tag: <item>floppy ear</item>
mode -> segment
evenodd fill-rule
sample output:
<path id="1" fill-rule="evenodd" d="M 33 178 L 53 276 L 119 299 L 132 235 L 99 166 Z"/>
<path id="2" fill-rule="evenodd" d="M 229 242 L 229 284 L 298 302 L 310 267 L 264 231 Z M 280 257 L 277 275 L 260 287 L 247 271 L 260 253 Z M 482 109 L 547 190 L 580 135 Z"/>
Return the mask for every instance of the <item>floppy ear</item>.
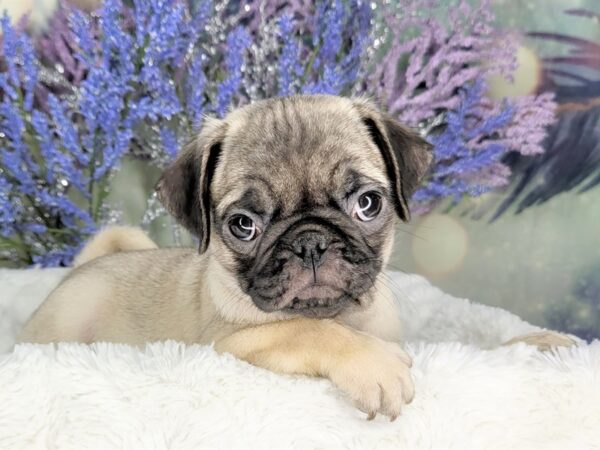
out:
<path id="1" fill-rule="evenodd" d="M 378 110 L 368 102 L 363 100 L 356 100 L 355 104 L 370 135 L 382 154 L 386 167 L 387 175 L 391 182 L 396 212 L 403 221 L 410 220 L 409 201 L 433 159 L 432 146 L 415 132 L 404 126 L 391 116 Z"/>
<path id="2" fill-rule="evenodd" d="M 159 199 L 165 207 L 176 219 L 183 226 L 200 240 L 199 253 L 205 253 L 209 243 L 211 220 L 211 208 L 210 187 L 213 176 L 221 151 L 221 141 L 224 136 L 224 125 L 216 119 L 207 119 L 208 123 L 203 128 L 199 135 L 182 148 L 174 161 L 164 172 L 155 187 Z"/>

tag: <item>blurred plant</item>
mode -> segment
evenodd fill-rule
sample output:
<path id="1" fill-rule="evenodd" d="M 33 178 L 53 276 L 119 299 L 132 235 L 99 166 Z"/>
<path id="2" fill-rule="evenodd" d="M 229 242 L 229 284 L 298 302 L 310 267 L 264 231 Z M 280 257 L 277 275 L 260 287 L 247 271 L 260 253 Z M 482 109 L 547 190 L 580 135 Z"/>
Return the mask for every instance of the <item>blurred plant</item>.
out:
<path id="1" fill-rule="evenodd" d="M 311 0 L 248 0 L 239 2 L 239 9 L 238 13 L 240 22 L 243 23 L 250 32 L 254 32 L 262 27 L 267 23 L 281 16 L 282 12 L 286 15 L 294 19 L 298 28 L 305 32 L 313 32 L 312 26 L 314 23 L 314 13 L 315 1 Z"/>
<path id="2" fill-rule="evenodd" d="M 304 3 L 304 15 L 297 17 L 292 14 L 294 10 L 280 9 L 279 16 L 261 21 L 253 32 L 257 37 L 249 49 L 243 83 L 245 100 L 256 100 L 278 95 L 291 95 L 300 93 L 349 94 L 358 83 L 362 57 L 369 43 L 372 17 L 369 3 L 361 0 L 335 0 L 330 2 L 321 1 L 314 3 L 311 9 L 307 10 Z M 278 4 L 287 3 L 276 0 L 255 3 L 267 8 L 271 3 Z M 256 5 L 252 2 L 246 3 L 241 4 Z M 247 10 L 241 5 L 242 12 Z"/>
<path id="3" fill-rule="evenodd" d="M 415 125 L 444 111 L 457 109 L 461 101 L 460 89 L 492 73 L 510 74 L 515 68 L 515 57 L 516 43 L 511 36 L 501 32 L 493 26 L 494 18 L 488 0 L 478 2 L 479 6 L 473 8 L 467 0 L 444 2 L 437 0 L 405 0 L 398 3 L 397 8 L 384 9 L 380 12 L 384 25 L 377 39 L 376 45 L 387 49 L 370 75 L 367 90 L 376 95 L 387 107 L 388 111 L 407 124 Z"/>
<path id="4" fill-rule="evenodd" d="M 494 137 L 494 133 L 503 128 L 513 119 L 514 109 L 505 104 L 500 110 L 493 112 L 482 106 L 484 91 L 484 83 L 480 79 L 475 84 L 459 92 L 458 109 L 447 113 L 445 129 L 442 133 L 432 137 L 431 142 L 434 146 L 434 159 L 438 167 L 431 175 L 427 184 L 416 192 L 412 201 L 425 210 L 436 199 L 449 197 L 457 201 L 465 195 L 477 196 L 505 183 L 505 177 L 511 172 L 500 161 L 501 156 L 507 152 L 507 146 Z"/>
<path id="5" fill-rule="evenodd" d="M 580 101 L 590 97 L 598 97 L 600 93 L 600 43 L 570 35 L 551 32 L 531 32 L 527 35 L 534 38 L 562 43 L 568 46 L 568 51 L 567 55 L 543 57 L 543 73 L 542 88 L 556 91 L 559 102 L 572 101 Z M 569 15 L 582 17 L 600 23 L 600 14 L 582 9 L 571 9 L 564 12 Z"/>
<path id="6" fill-rule="evenodd" d="M 91 232 L 92 222 L 90 214 L 63 194 L 70 185 L 82 195 L 87 194 L 83 172 L 78 165 L 85 165 L 87 155 L 82 154 L 76 144 L 73 125 L 66 115 L 59 101 L 54 97 L 50 97 L 50 109 L 53 117 L 34 109 L 34 95 L 38 77 L 38 70 L 32 45 L 27 36 L 14 31 L 6 14 L 2 20 L 3 37 L 2 44 L 7 70 L 0 74 L 0 85 L 2 96 L 0 107 L 1 139 L 0 172 L 0 246 L 14 259 L 29 263 L 38 263 L 43 258 L 53 264 L 59 263 L 63 254 L 78 243 L 76 239 L 77 234 Z M 67 151 L 61 151 L 56 147 L 54 133 L 62 135 Z M 64 242 L 60 247 L 53 247 L 47 242 L 58 240 Z M 38 235 L 48 236 L 42 241 L 35 239 Z"/>
<path id="7" fill-rule="evenodd" d="M 189 3 L 177 0 L 135 0 L 130 7 L 117 0 L 107 0 L 96 14 L 88 14 L 63 5 L 59 17 L 67 18 L 68 28 L 54 29 L 52 44 L 47 36 L 38 41 L 37 50 L 30 38 L 12 27 L 6 16 L 2 22 L 3 39 L 2 54 L 7 69 L 0 73 L 0 236 L 3 256 L 18 264 L 67 265 L 84 240 L 114 215 L 105 202 L 114 173 L 125 155 L 140 156 L 161 167 L 174 156 L 181 143 L 200 124 L 203 114 L 224 115 L 227 109 L 257 98 L 304 91 L 336 93 L 347 91 L 354 82 L 368 31 L 369 11 L 359 2 L 319 3 L 312 17 L 314 33 L 301 32 L 290 16 L 282 16 L 272 20 L 252 35 L 230 16 L 224 5 L 207 0 Z M 262 72 L 247 71 L 249 65 L 266 69 Z M 349 35 L 353 35 L 352 46 L 345 45 Z M 354 13 L 357 5 L 362 13 Z"/>
<path id="8" fill-rule="evenodd" d="M 425 213 L 444 198 L 451 197 L 457 202 L 463 195 L 476 196 L 508 183 L 511 170 L 499 158 L 514 150 L 527 156 L 543 152 L 542 142 L 548 125 L 554 121 L 555 104 L 551 94 L 499 101 L 494 101 L 486 97 L 483 82 L 490 75 L 499 73 L 509 77 L 516 66 L 515 52 L 518 42 L 509 34 L 497 29 L 489 1 L 484 0 L 474 7 L 467 0 L 455 0 L 450 3 L 437 0 L 406 0 L 399 3 L 397 9 L 382 9 L 379 14 L 383 20 L 373 45 L 381 51 L 371 53 L 371 61 L 367 62 L 372 68 L 362 89 L 378 98 L 395 116 L 408 125 L 425 128 L 437 117 L 447 116 L 447 127 L 440 137 L 433 135 L 429 138 L 436 146 L 433 166 L 423 188 L 413 196 L 413 206 L 416 212 Z"/>
<path id="9" fill-rule="evenodd" d="M 529 155 L 541 152 L 540 143 L 545 135 L 545 127 L 554 120 L 552 95 L 547 94 L 532 98 L 524 98 L 496 103 L 485 97 L 486 86 L 484 80 L 478 80 L 473 84 L 459 91 L 460 100 L 458 109 L 448 112 L 446 116 L 446 126 L 442 133 L 431 135 L 430 140 L 434 147 L 434 167 L 423 187 L 416 191 L 412 199 L 414 211 L 419 215 L 433 208 L 441 199 L 452 198 L 454 205 L 465 196 L 477 197 L 493 189 L 507 185 L 512 171 L 503 161 L 504 156 L 515 151 L 523 155 Z M 524 109 L 521 102 L 528 103 Z"/>
<path id="10" fill-rule="evenodd" d="M 45 83 L 62 85 L 66 82 L 77 87 L 83 79 L 86 71 L 86 67 L 83 60 L 75 58 L 75 54 L 77 49 L 73 33 L 69 25 L 69 20 L 68 15 L 70 9 L 63 1 L 60 7 L 50 20 L 47 30 L 37 38 L 35 42 L 40 62 L 43 68 L 47 66 L 54 70 L 57 77 L 55 83 L 48 79 Z M 87 31 L 91 34 L 96 36 L 99 31 L 96 26 L 98 22 L 91 22 L 90 24 L 95 28 Z M 42 83 L 46 80 L 40 80 Z"/>
<path id="11" fill-rule="evenodd" d="M 518 154 L 510 154 L 504 161 L 514 173 L 513 184 L 500 205 L 491 204 L 495 209 L 491 220 L 495 220 L 515 206 L 514 210 L 517 214 L 533 206 L 542 204 L 565 192 L 574 191 L 578 193 L 586 192 L 600 185 L 600 148 L 597 143 L 600 138 L 600 43 L 572 35 L 550 32 L 529 32 L 528 37 L 565 44 L 567 54 L 550 56 L 542 58 L 542 75 L 539 89 L 553 91 L 560 106 L 557 110 L 558 120 L 550 129 L 545 144 L 545 152 L 533 158 L 525 158 Z M 581 9 L 571 9 L 564 12 L 569 15 L 593 20 L 596 24 L 600 24 L 600 14 Z"/>

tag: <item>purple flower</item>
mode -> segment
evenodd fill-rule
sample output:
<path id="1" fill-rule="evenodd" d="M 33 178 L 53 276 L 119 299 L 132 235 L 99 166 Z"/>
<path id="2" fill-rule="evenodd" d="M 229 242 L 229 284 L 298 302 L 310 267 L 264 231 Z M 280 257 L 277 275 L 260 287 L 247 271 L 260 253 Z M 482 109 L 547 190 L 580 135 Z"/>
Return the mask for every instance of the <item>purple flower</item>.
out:
<path id="1" fill-rule="evenodd" d="M 328 7 L 326 2 L 318 3 L 313 36 L 313 44 L 321 47 L 315 58 L 314 69 L 318 69 L 314 75 L 312 80 L 303 86 L 302 92 L 308 94 L 340 94 L 354 85 L 357 81 L 358 72 L 360 65 L 360 61 L 369 39 L 371 13 L 367 3 L 358 0 L 349 2 L 347 10 L 341 1 L 334 2 Z M 348 50 L 342 44 L 344 39 L 351 44 Z"/>
<path id="2" fill-rule="evenodd" d="M 281 96 L 286 96 L 294 94 L 297 90 L 295 84 L 304 71 L 300 61 L 301 53 L 301 47 L 294 35 L 294 25 L 293 18 L 288 15 L 283 15 L 278 22 L 278 29 L 280 38 L 283 42 L 281 53 L 279 59 L 279 74 L 278 83 L 279 89 L 278 94 Z"/>
<path id="3" fill-rule="evenodd" d="M 106 135 L 102 143 L 102 151 L 96 161 L 93 177 L 94 180 L 101 180 L 119 166 L 120 161 L 129 148 L 131 140 L 133 136 L 133 131 L 129 128 L 125 128 L 123 129 L 117 129 L 113 135 Z"/>
<path id="4" fill-rule="evenodd" d="M 364 1 L 358 0 L 351 3 L 351 9 L 353 16 L 351 27 L 351 35 L 349 38 L 351 45 L 349 52 L 342 59 L 341 64 L 343 75 L 343 83 L 347 85 L 354 84 L 357 80 L 362 58 L 365 50 L 370 41 L 370 23 L 372 16 L 369 3 Z"/>
<path id="5" fill-rule="evenodd" d="M 46 252 L 41 255 L 33 255 L 33 264 L 43 267 L 69 266 L 74 258 L 81 249 L 84 242 L 81 242 L 75 245 L 63 245 L 56 249 Z"/>
<path id="6" fill-rule="evenodd" d="M 251 38 L 245 29 L 241 27 L 237 27 L 228 35 L 226 44 L 227 54 L 225 58 L 225 64 L 227 71 L 227 77 L 218 87 L 217 99 L 215 109 L 216 113 L 221 117 L 224 116 L 227 108 L 230 104 L 241 83 L 242 77 L 242 70 L 244 62 L 244 54 L 251 42 Z"/>
<path id="7" fill-rule="evenodd" d="M 204 70 L 204 65 L 202 56 L 197 56 L 188 68 L 186 82 L 185 80 L 186 96 L 186 110 L 191 119 L 192 126 L 195 128 L 200 124 L 205 105 L 204 92 L 207 81 Z"/>
<path id="8" fill-rule="evenodd" d="M 61 143 L 70 154 L 76 156 L 81 164 L 88 164 L 88 155 L 82 152 L 79 143 L 79 136 L 71 119 L 67 115 L 64 106 L 55 96 L 51 95 L 48 99 L 49 112 L 54 122 L 56 132 L 61 139 Z M 41 112 L 36 114 L 38 124 L 41 124 Z M 44 131 L 42 125 L 39 131 Z"/>
<path id="9" fill-rule="evenodd" d="M 4 11 L 1 19 L 2 37 L 1 44 L 2 42 L 2 52 L 7 69 L 8 78 L 13 86 L 19 83 L 19 75 L 17 69 L 17 64 L 19 53 L 21 47 L 20 42 L 21 40 L 16 30 L 12 27 L 8 13 Z"/>
<path id="10" fill-rule="evenodd" d="M 443 198 L 450 197 L 458 201 L 465 195 L 478 196 L 505 182 L 506 178 L 499 180 L 497 176 L 507 176 L 510 172 L 500 161 L 501 157 L 512 150 L 506 143 L 496 138 L 497 134 L 508 126 L 514 118 L 515 109 L 506 103 L 503 108 L 491 114 L 482 112 L 485 102 L 485 84 L 480 80 L 459 92 L 459 106 L 456 110 L 448 112 L 445 131 L 429 138 L 434 147 L 434 168 L 425 185 L 414 194 L 412 201 L 421 210 L 427 210 L 428 206 Z M 493 166 L 496 177 L 483 177 L 482 174 L 487 174 Z"/>
<path id="11" fill-rule="evenodd" d="M 0 171 L 0 236 L 5 237 L 10 237 L 14 232 L 15 225 L 17 224 L 20 219 L 20 208 L 18 203 L 14 202 L 12 195 L 13 184 L 9 182 L 5 176 L 4 177 Z M 0 149 L 3 153 L 5 149 Z"/>
<path id="12" fill-rule="evenodd" d="M 44 178 L 47 183 L 54 185 L 61 179 L 68 180 L 82 191 L 86 189 L 82 182 L 81 178 L 77 173 L 73 173 L 73 160 L 70 153 L 66 152 L 60 151 L 57 146 L 48 122 L 47 116 L 36 109 L 32 114 L 32 125 L 38 137 L 38 144 L 40 149 L 40 153 L 45 163 L 44 174 Z"/>
<path id="13" fill-rule="evenodd" d="M 488 1 L 481 2 L 474 8 L 465 0 L 461 0 L 452 8 L 437 0 L 405 0 L 398 10 L 384 10 L 383 15 L 390 34 L 378 37 L 379 41 L 390 42 L 391 46 L 369 76 L 368 90 L 386 104 L 388 110 L 406 124 L 414 126 L 440 112 L 457 108 L 460 100 L 458 93 L 461 88 L 490 73 L 508 73 L 516 65 L 514 54 L 515 42 L 508 34 L 500 35 L 492 25 L 494 18 Z M 447 21 L 438 19 L 437 13 L 449 16 Z"/>
<path id="14" fill-rule="evenodd" d="M 95 28 L 93 25 L 93 19 L 81 11 L 75 9 L 69 11 L 69 15 L 68 20 L 70 29 L 76 45 L 79 51 L 75 52 L 75 58 L 79 60 L 88 67 L 90 67 L 96 64 L 95 57 L 97 44 L 92 33 Z"/>
<path id="15" fill-rule="evenodd" d="M 102 38 L 100 41 L 100 63 L 106 72 L 110 72 L 118 76 L 126 77 L 134 72 L 134 61 L 133 57 L 134 42 L 133 37 L 123 29 L 123 23 L 120 19 L 123 8 L 123 6 L 120 0 L 104 0 L 100 16 L 100 31 Z"/>
<path id="16" fill-rule="evenodd" d="M 327 94 L 334 95 L 339 94 L 343 86 L 343 77 L 337 67 L 330 65 L 326 65 L 320 78 L 316 82 L 306 85 L 303 89 L 303 94 Z"/>
<path id="17" fill-rule="evenodd" d="M 51 19 L 47 30 L 37 39 L 36 48 L 38 49 L 40 61 L 50 63 L 60 68 L 64 81 L 61 85 L 62 88 L 69 80 L 75 85 L 79 85 L 85 73 L 86 65 L 75 57 L 75 50 L 77 46 L 76 40 L 86 39 L 74 35 L 69 26 L 69 17 L 74 13 L 72 9 L 64 0 L 59 3 L 59 9 Z M 97 30 L 87 30 L 86 28 L 85 33 L 89 36 Z"/>
<path id="18" fill-rule="evenodd" d="M 3 95 L 0 105 L 0 131 L 7 146 L 0 150 L 0 234 L 16 245 L 15 251 L 11 253 L 27 263 L 34 263 L 47 249 L 83 241 L 88 232 L 95 227 L 91 215 L 66 195 L 67 191 L 79 190 L 79 198 L 87 198 L 89 180 L 85 176 L 82 169 L 88 161 L 80 143 L 80 131 L 72 117 L 72 104 L 54 95 L 49 95 L 45 109 L 37 109 L 34 99 L 38 81 L 38 61 L 28 35 L 14 31 L 8 22 L 3 22 L 3 32 L 13 41 L 15 53 L 14 77 L 9 77 L 4 73 L 0 74 L 3 90 L 9 93 L 19 92 L 23 95 Z M 53 232 L 60 229 L 59 235 Z"/>
<path id="19" fill-rule="evenodd" d="M 23 85 L 25 94 L 23 108 L 29 112 L 32 110 L 36 85 L 38 80 L 38 71 L 36 58 L 34 54 L 34 49 L 29 39 L 21 39 L 23 67 Z"/>
<path id="20" fill-rule="evenodd" d="M 176 136 L 168 127 L 163 127 L 161 130 L 161 138 L 163 146 L 166 152 L 170 159 L 174 158 L 177 153 L 179 149 L 179 144 Z"/>
<path id="21" fill-rule="evenodd" d="M 313 38 L 313 43 L 321 46 L 315 59 L 314 66 L 317 70 L 322 66 L 331 66 L 335 65 L 342 46 L 342 38 L 346 16 L 344 10 L 344 5 L 341 0 L 335 0 L 332 2 L 319 2 L 317 9 L 315 31 Z"/>

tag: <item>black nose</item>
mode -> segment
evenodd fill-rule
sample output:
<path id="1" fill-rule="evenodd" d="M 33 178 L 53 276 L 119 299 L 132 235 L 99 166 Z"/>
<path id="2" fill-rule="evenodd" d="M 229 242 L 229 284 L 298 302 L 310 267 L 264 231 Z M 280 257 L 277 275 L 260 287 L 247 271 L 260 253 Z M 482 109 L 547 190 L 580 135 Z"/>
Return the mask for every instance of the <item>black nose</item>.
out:
<path id="1" fill-rule="evenodd" d="M 321 265 L 325 259 L 325 254 L 330 243 L 328 238 L 321 233 L 312 231 L 307 231 L 297 237 L 292 246 L 293 252 L 301 259 L 303 267 L 311 268 L 315 268 Z"/>

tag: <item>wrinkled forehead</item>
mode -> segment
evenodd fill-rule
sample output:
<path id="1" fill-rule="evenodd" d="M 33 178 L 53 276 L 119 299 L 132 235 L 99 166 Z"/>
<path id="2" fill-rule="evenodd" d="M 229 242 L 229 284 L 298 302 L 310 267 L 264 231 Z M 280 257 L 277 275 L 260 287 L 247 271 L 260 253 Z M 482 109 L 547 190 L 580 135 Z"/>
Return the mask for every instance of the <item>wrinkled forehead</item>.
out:
<path id="1" fill-rule="evenodd" d="M 326 105 L 300 105 L 290 102 L 277 102 L 266 107 L 258 108 L 229 120 L 227 133 L 222 144 L 222 152 L 214 177 L 211 194 L 218 213 L 222 214 L 234 202 L 265 209 L 284 208 L 283 215 L 305 207 L 329 204 L 332 195 L 341 194 L 362 185 L 372 184 L 387 188 L 388 183 L 383 159 L 369 135 L 358 114 L 351 108 L 337 108 Z"/>

